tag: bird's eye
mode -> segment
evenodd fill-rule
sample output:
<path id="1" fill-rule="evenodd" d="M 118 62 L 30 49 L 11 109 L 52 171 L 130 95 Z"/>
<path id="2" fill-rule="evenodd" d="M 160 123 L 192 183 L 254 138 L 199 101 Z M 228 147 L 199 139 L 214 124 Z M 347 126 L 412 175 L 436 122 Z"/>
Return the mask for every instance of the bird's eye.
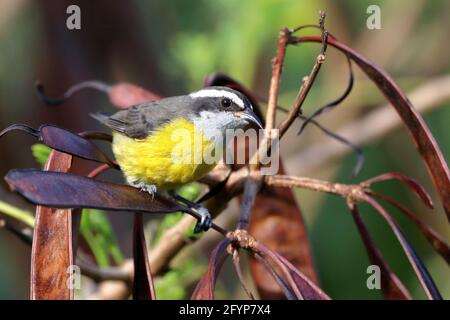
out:
<path id="1" fill-rule="evenodd" d="M 222 106 L 225 108 L 227 108 L 231 106 L 232 102 L 229 98 L 223 98 L 221 101 Z"/>

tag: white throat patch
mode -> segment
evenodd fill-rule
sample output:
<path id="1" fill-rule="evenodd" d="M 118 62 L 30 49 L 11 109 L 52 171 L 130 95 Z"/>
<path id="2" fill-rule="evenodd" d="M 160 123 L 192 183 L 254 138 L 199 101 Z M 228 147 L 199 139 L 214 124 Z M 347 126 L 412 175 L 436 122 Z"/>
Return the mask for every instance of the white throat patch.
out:
<path id="1" fill-rule="evenodd" d="M 230 128 L 230 124 L 235 120 L 233 116 L 230 112 L 221 112 L 217 113 L 209 111 L 201 111 L 199 116 L 194 117 L 190 120 L 194 123 L 195 127 L 203 131 L 204 134 L 210 139 L 216 140 L 218 134 L 223 135 L 226 129 Z"/>
<path id="2" fill-rule="evenodd" d="M 206 97 L 210 97 L 213 98 L 222 97 L 230 99 L 234 103 L 242 109 L 245 109 L 245 105 L 243 100 L 236 94 L 225 90 L 211 89 L 203 89 L 188 95 L 192 98 Z"/>

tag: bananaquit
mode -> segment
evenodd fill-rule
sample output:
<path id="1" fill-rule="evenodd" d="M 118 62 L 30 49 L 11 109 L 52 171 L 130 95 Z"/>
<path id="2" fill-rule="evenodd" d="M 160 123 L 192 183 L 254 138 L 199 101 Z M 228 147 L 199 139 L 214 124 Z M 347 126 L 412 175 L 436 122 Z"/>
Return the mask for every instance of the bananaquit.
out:
<path id="1" fill-rule="evenodd" d="M 171 97 L 156 101 L 139 104 L 109 116 L 97 113 L 92 116 L 113 131 L 113 142 L 112 147 L 115 157 L 123 172 L 128 184 L 153 195 L 157 190 L 166 191 L 172 194 L 179 200 L 183 201 L 174 191 L 182 185 L 200 179 L 216 166 L 217 160 L 212 163 L 204 161 L 205 151 L 220 145 L 225 147 L 223 138 L 229 129 L 233 130 L 240 129 L 253 124 L 262 129 L 261 122 L 255 114 L 248 98 L 241 93 L 226 87 L 216 87 L 206 87 L 201 90 L 187 95 Z M 196 224 L 196 231 L 209 229 L 211 223 L 211 217 L 208 211 L 202 207 L 196 207 L 203 218 Z M 192 161 L 180 161 L 179 157 L 185 157 L 193 155 Z M 200 148 L 194 145 L 200 143 Z"/>

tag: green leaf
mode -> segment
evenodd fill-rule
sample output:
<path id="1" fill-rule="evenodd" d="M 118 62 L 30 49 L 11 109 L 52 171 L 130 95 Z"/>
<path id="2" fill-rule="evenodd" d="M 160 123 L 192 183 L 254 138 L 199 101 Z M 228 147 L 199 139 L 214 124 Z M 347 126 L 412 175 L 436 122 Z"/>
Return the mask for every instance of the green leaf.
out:
<path id="1" fill-rule="evenodd" d="M 199 279 L 207 267 L 197 259 L 193 258 L 192 260 L 189 260 L 177 267 L 173 268 L 161 277 L 155 280 L 155 290 L 156 290 L 158 299 L 167 300 L 177 300 L 186 299 L 188 293 L 186 289 L 188 287 Z"/>
<path id="2" fill-rule="evenodd" d="M 44 166 L 52 150 L 52 149 L 45 145 L 40 143 L 38 143 L 31 146 L 31 150 L 33 155 L 35 159 L 41 166 L 42 167 Z"/>
<path id="3" fill-rule="evenodd" d="M 200 185 L 197 183 L 194 182 L 183 186 L 178 190 L 178 194 L 184 198 L 188 200 L 193 201 L 200 195 L 200 190 L 201 192 Z"/>
<path id="4" fill-rule="evenodd" d="M 106 214 L 102 210 L 92 209 L 83 209 L 83 212 L 80 227 L 80 232 L 88 244 L 92 252 L 99 267 L 106 267 L 110 266 L 110 257 L 117 264 L 121 264 L 124 260 L 123 255 L 118 245 L 118 243 L 113 231 L 109 220 Z"/>

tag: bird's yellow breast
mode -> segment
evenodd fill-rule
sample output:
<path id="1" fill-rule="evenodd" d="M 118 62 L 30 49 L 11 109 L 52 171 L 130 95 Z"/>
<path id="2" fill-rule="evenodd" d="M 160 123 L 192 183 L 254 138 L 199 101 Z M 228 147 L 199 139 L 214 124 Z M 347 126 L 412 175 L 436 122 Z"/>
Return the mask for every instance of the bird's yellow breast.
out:
<path id="1" fill-rule="evenodd" d="M 128 181 L 139 182 L 143 182 L 147 184 L 153 184 L 159 189 L 171 189 L 176 188 L 186 183 L 198 180 L 215 167 L 216 162 L 210 163 L 205 163 L 203 156 L 205 151 L 212 147 L 213 142 L 206 137 L 201 131 L 195 128 L 193 123 L 183 118 L 178 118 L 162 126 L 155 131 L 151 132 L 145 139 L 135 139 L 127 137 L 119 133 L 113 133 L 113 150 L 115 157 Z"/>

